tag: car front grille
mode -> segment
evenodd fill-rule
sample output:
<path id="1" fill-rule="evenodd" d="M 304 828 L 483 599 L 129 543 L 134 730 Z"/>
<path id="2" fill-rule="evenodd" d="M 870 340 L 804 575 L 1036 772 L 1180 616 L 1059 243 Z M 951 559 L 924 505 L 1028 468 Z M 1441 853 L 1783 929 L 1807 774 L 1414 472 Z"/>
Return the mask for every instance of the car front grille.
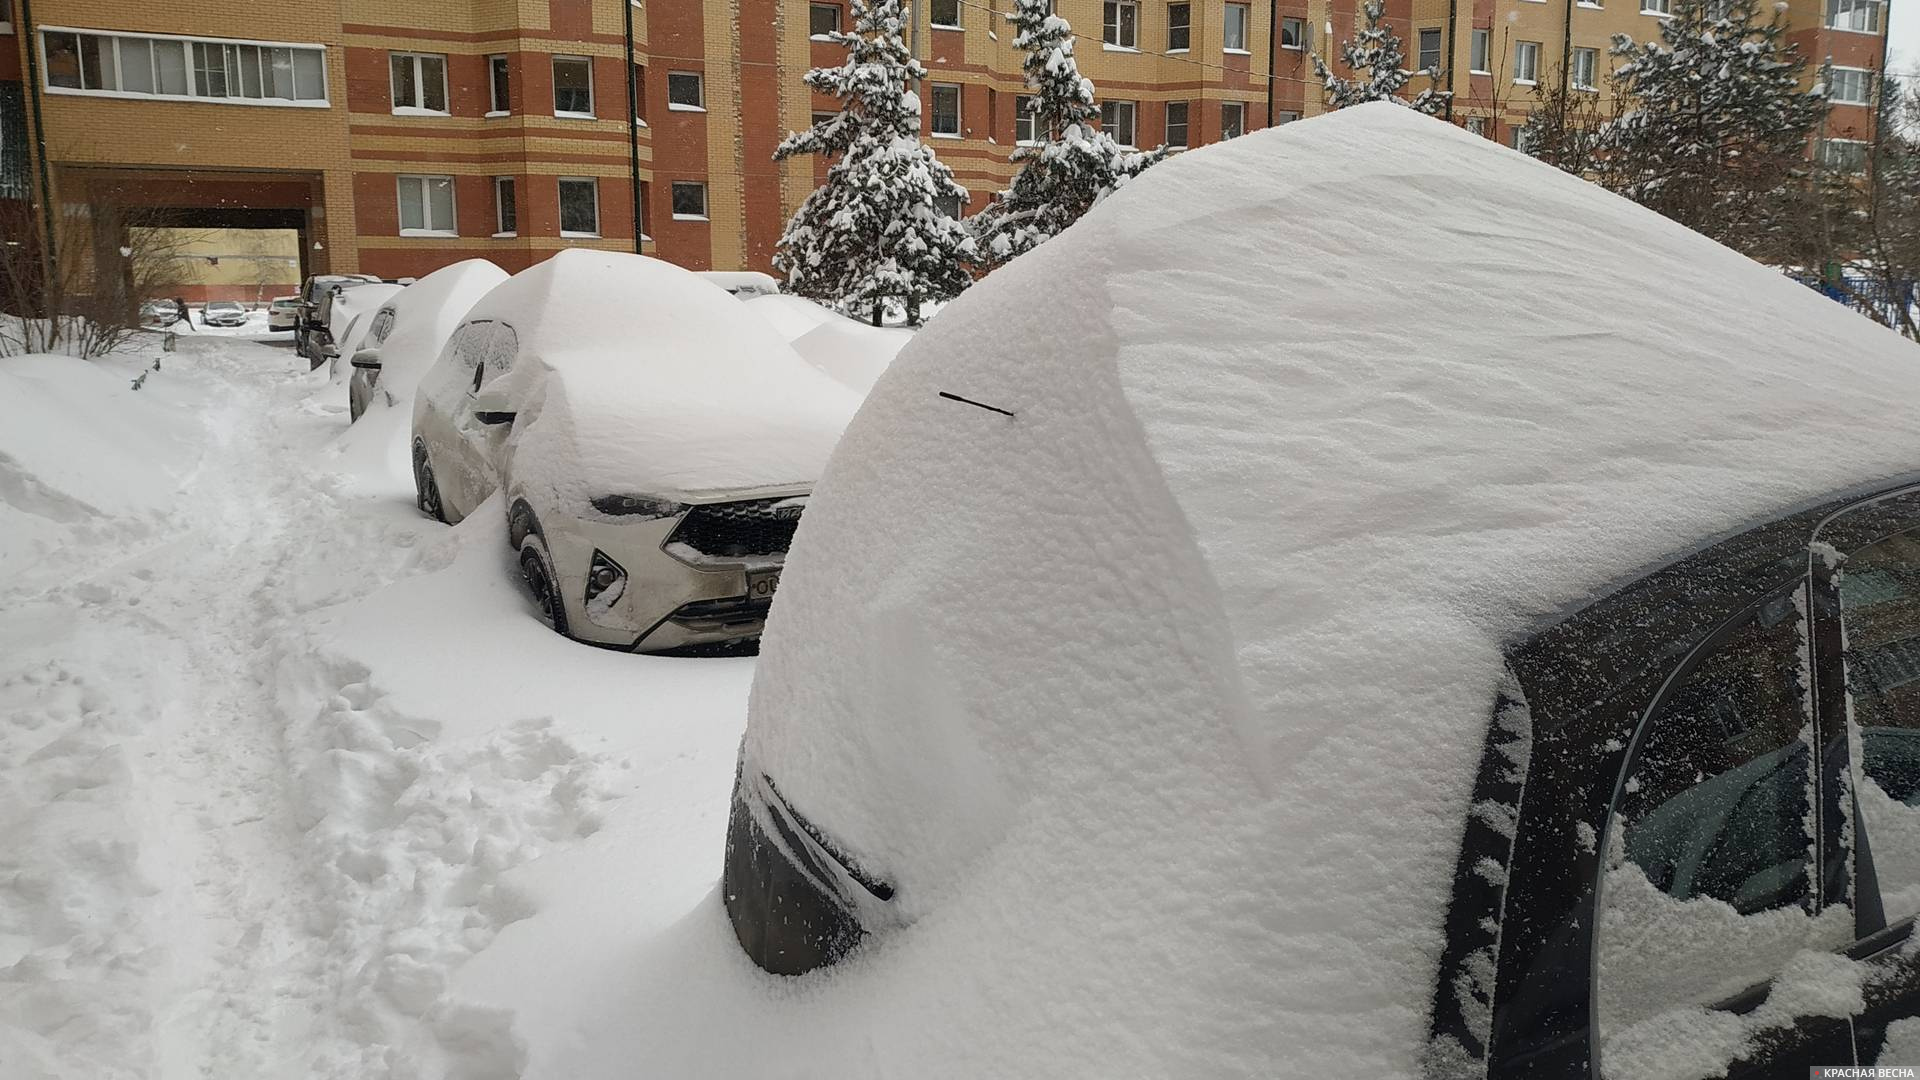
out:
<path id="1" fill-rule="evenodd" d="M 784 555 L 789 549 L 799 521 L 799 505 L 795 500 L 782 498 L 699 505 L 692 507 L 668 539 L 669 544 L 680 543 L 705 556 L 721 558 L 745 558 Z"/>

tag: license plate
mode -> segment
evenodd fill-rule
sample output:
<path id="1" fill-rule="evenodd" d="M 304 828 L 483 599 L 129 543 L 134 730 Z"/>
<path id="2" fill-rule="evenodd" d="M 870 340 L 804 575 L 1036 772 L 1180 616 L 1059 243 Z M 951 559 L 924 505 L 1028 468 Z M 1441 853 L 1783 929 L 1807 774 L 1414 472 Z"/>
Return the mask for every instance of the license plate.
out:
<path id="1" fill-rule="evenodd" d="M 768 571 L 748 572 L 747 577 L 749 600 L 771 600 L 777 590 L 781 571 L 776 569 Z"/>

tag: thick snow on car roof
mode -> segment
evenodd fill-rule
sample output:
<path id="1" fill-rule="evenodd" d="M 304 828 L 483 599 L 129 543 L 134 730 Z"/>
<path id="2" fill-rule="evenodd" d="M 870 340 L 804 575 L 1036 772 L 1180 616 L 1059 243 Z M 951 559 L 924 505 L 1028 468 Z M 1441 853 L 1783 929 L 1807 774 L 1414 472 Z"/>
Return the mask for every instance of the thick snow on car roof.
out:
<path id="1" fill-rule="evenodd" d="M 832 1063 L 859 1075 L 1410 1075 L 1419 1071 L 1455 860 L 1508 641 L 1675 553 L 1808 500 L 1920 467 L 1911 405 L 1920 391 L 1920 350 L 1837 303 L 1593 185 L 1411 110 L 1379 103 L 1241 137 L 1160 163 L 1057 238 L 984 279 L 920 332 L 874 389 L 816 489 L 788 563 L 758 668 L 743 756 L 838 848 L 895 888 L 896 927 L 786 1003 L 747 1005 L 745 1048 L 704 1040 L 689 1065 L 717 1073 Z M 717 991 L 686 1008 L 732 1008 Z"/>
<path id="2" fill-rule="evenodd" d="M 391 297 L 383 307 L 394 311 L 394 326 L 380 346 L 380 386 L 402 403 L 403 412 L 410 408 L 412 396 L 419 382 L 476 301 L 509 278 L 506 272 L 486 259 L 469 259 L 435 270 Z"/>
<path id="3" fill-rule="evenodd" d="M 552 484 L 559 496 L 579 501 L 606 494 L 703 495 L 743 488 L 812 483 L 858 404 L 858 397 L 806 363 L 762 320 L 745 315 L 740 301 L 691 272 L 657 259 L 620 253 L 569 249 L 515 276 L 479 301 L 469 318 L 494 318 L 514 326 L 520 352 L 502 386 L 519 410 L 513 442 L 513 468 L 520 481 Z"/>

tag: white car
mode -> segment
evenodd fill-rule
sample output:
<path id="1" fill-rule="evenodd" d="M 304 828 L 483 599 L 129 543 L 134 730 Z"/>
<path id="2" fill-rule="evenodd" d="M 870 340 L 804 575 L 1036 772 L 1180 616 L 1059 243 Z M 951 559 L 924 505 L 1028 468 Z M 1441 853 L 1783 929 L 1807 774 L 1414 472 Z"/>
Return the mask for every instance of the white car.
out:
<path id="1" fill-rule="evenodd" d="M 877 327 L 845 316 L 806 299 L 786 294 L 755 295 L 747 299 L 748 308 L 767 320 L 805 360 L 864 396 L 915 333 L 903 327 Z"/>
<path id="2" fill-rule="evenodd" d="M 767 325 L 742 315 L 738 302 L 683 268 L 637 255 L 568 249 L 514 277 L 478 301 L 418 387 L 414 410 L 413 455 L 418 503 L 430 515 L 457 522 L 502 487 L 511 543 L 541 615 L 559 632 L 597 645 L 646 651 L 741 647 L 757 639 L 808 492 L 858 403 L 858 396 L 805 364 Z"/>
<path id="3" fill-rule="evenodd" d="M 300 300 L 298 296 L 285 296 L 273 298 L 268 309 L 268 328 L 270 332 L 293 331 L 298 325 L 300 312 Z"/>
<path id="4" fill-rule="evenodd" d="M 635 983 L 589 1035 L 607 1061 L 642 1052 L 662 1075 L 1314 1077 L 1802 1077 L 1812 1065 L 1920 1062 L 1920 427 L 1920 349 L 1804 286 L 1582 180 L 1397 104 L 1375 103 L 1213 145 L 1155 165 L 1064 233 L 977 283 L 918 334 L 868 400 L 815 488 L 757 664 L 719 887 L 657 942 L 615 946 L 629 961 L 587 984 Z M 712 955 L 720 909 L 758 973 Z"/>
<path id="5" fill-rule="evenodd" d="M 376 397 L 411 411 L 414 390 L 475 302 L 509 277 L 503 270 L 483 258 L 454 263 L 417 280 L 389 298 L 372 316 L 359 348 L 349 358 L 354 370 L 349 384 L 350 418 L 357 421 Z"/>

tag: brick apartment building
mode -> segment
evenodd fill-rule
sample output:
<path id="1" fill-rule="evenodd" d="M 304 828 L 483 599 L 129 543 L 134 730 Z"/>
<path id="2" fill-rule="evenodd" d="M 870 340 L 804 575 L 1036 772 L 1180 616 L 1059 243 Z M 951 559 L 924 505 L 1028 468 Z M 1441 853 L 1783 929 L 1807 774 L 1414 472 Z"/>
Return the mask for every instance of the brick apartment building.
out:
<path id="1" fill-rule="evenodd" d="M 696 269 L 767 269 L 784 222 L 825 171 L 821 162 L 771 160 L 779 138 L 835 105 L 801 84 L 807 67 L 838 62 L 844 52 L 819 35 L 847 22 L 842 0 L 338 0 L 299 4 L 209 0 L 138 6 L 121 0 L 0 0 L 0 198 L 24 198 L 45 179 L 57 207 L 164 206 L 191 225 L 297 229 L 306 271 L 358 271 L 399 278 L 479 255 L 515 271 L 567 245 L 631 250 L 637 208 L 646 251 Z M 1332 59 L 1355 24 L 1356 0 L 1057 0 L 1079 35 L 1078 60 L 1101 94 L 1103 122 L 1126 143 L 1198 146 L 1323 110 L 1309 55 Z M 1452 122 L 1509 142 L 1532 104 L 1533 87 L 1563 78 L 1605 94 L 1611 34 L 1653 38 L 1666 0 L 1389 0 L 1388 17 L 1405 41 L 1410 67 L 1440 66 L 1439 85 L 1456 91 Z M 971 192 L 975 210 L 1011 179 L 1022 79 L 1003 0 L 918 0 L 909 41 L 933 74 L 922 89 L 924 134 Z M 1885 66 L 1885 0 L 1790 0 L 1794 39 L 1808 57 L 1832 57 L 1840 72 L 1824 152 L 1842 161 L 1868 132 L 1870 73 Z"/>

